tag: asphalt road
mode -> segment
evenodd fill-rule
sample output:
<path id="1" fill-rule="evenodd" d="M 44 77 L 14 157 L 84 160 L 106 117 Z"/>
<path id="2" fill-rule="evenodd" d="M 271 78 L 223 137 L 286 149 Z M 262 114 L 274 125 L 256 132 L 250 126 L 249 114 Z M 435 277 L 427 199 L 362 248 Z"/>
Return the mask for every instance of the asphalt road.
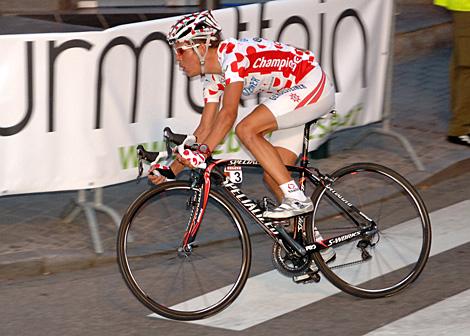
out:
<path id="1" fill-rule="evenodd" d="M 421 277 L 407 290 L 390 298 L 375 300 L 359 299 L 343 293 L 328 296 L 318 301 L 308 304 L 242 330 L 234 330 L 217 327 L 165 320 L 147 316 L 151 313 L 131 295 L 121 278 L 116 265 L 53 275 L 0 281 L 0 336 L 55 335 L 261 335 L 309 335 L 323 333 L 334 335 L 430 335 L 444 334 L 463 335 L 469 330 L 470 310 L 461 308 L 469 305 L 468 295 L 462 297 L 470 287 L 468 279 L 470 266 L 470 243 L 465 243 L 431 257 Z M 430 213 L 470 199 L 470 172 L 452 177 L 452 173 L 444 178 L 423 184 L 420 188 Z M 270 255 L 271 244 L 266 237 L 256 236 L 251 240 L 254 247 L 253 266 L 255 274 L 272 270 Z M 261 310 L 276 308 L 269 305 L 280 305 L 275 299 L 280 291 L 284 291 L 283 282 L 271 284 L 272 291 L 268 294 L 259 291 L 263 297 L 257 297 L 252 301 L 269 302 L 264 306 L 253 305 L 241 306 L 238 301 L 235 308 L 253 315 L 260 314 Z M 225 319 L 238 318 L 228 310 L 223 313 Z M 305 290 L 306 286 L 314 288 L 317 284 L 299 285 L 299 291 Z M 452 316 L 455 320 L 449 323 L 446 316 Z M 328 281 L 322 277 L 321 284 Z M 457 211 L 451 215 L 458 216 Z"/>

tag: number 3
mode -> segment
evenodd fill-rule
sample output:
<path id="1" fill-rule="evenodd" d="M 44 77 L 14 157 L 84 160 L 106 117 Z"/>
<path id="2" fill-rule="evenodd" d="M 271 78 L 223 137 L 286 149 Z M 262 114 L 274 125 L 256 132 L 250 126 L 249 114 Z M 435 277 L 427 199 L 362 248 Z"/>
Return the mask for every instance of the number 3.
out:
<path id="1" fill-rule="evenodd" d="M 234 173 L 235 175 L 235 183 L 240 183 L 242 181 L 241 174 L 240 172 L 236 172 Z"/>

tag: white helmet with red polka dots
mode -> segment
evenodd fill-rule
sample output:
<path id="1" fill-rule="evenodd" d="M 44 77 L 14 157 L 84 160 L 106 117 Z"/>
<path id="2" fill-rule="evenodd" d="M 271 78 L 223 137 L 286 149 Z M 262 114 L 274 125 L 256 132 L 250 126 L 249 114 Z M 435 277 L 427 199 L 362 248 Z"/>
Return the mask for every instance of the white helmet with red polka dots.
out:
<path id="1" fill-rule="evenodd" d="M 173 25 L 167 35 L 167 40 L 170 45 L 173 45 L 178 42 L 190 42 L 195 39 L 201 39 L 211 41 L 209 40 L 215 39 L 215 35 L 221 31 L 222 29 L 213 16 L 211 12 L 206 10 L 198 13 L 187 15 L 182 18 Z"/>

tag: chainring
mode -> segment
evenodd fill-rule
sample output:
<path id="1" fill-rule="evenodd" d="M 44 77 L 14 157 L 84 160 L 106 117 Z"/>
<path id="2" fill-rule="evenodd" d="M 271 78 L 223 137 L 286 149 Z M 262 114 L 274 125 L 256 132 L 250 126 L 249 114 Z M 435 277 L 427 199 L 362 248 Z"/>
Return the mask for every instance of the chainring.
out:
<path id="1" fill-rule="evenodd" d="M 300 258 L 288 253 L 280 244 L 274 242 L 272 250 L 272 261 L 274 266 L 279 272 L 285 276 L 292 277 L 292 276 L 304 274 L 308 269 L 311 261 L 308 256 Z"/>

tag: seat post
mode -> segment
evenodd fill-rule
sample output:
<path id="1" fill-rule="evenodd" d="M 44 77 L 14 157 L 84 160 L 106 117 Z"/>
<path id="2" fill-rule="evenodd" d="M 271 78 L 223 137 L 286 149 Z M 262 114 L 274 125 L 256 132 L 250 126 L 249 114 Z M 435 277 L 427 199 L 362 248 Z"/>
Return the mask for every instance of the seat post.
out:
<path id="1" fill-rule="evenodd" d="M 329 115 L 335 115 L 337 110 L 333 109 L 327 114 L 317 119 L 312 120 L 306 123 L 304 127 L 304 135 L 303 142 L 302 155 L 300 165 L 305 168 L 308 166 L 309 162 L 308 158 L 309 146 L 310 130 L 311 126 L 317 124 L 320 119 L 323 119 Z"/>
<path id="2" fill-rule="evenodd" d="M 309 141 L 310 135 L 310 131 L 311 125 L 315 124 L 317 121 L 316 119 L 305 124 L 304 129 L 303 145 L 302 150 L 302 155 L 300 163 L 301 168 L 302 167 L 307 167 L 309 163 L 308 156 Z"/>

